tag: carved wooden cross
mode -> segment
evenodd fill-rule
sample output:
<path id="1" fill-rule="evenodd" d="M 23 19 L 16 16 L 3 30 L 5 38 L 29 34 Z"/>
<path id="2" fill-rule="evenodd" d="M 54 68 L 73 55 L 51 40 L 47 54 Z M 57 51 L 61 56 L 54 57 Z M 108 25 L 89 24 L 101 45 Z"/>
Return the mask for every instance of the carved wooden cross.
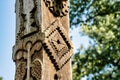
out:
<path id="1" fill-rule="evenodd" d="M 71 59 L 70 59 L 73 53 L 73 47 L 69 37 L 69 23 L 68 4 L 68 0 L 16 0 L 16 24 L 16 42 L 14 47 L 13 48 L 13 59 L 16 65 L 16 67 L 15 80 L 72 80 L 71 61 Z"/>

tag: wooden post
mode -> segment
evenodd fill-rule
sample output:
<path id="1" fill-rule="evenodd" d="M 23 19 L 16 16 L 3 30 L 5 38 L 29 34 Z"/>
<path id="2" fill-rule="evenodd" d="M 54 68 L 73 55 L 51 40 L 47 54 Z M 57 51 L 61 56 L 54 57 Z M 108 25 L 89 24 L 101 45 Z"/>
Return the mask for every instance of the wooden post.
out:
<path id="1" fill-rule="evenodd" d="M 13 61 L 15 62 L 16 66 L 15 80 L 72 80 L 71 60 L 72 59 L 70 59 L 73 53 L 73 47 L 69 37 L 69 21 L 68 0 L 16 0 L 16 43 L 14 47 L 13 48 Z"/>

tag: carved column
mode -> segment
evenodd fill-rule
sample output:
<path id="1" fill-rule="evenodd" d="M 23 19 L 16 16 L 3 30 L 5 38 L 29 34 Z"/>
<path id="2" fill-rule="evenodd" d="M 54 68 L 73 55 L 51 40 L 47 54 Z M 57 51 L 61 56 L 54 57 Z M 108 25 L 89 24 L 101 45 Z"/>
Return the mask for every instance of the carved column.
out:
<path id="1" fill-rule="evenodd" d="M 13 48 L 13 61 L 15 62 L 16 66 L 15 80 L 72 80 L 71 61 L 70 59 L 73 53 L 73 47 L 70 40 L 69 35 L 69 26 L 68 1 L 66 0 L 16 0 L 16 43 L 14 47 Z"/>

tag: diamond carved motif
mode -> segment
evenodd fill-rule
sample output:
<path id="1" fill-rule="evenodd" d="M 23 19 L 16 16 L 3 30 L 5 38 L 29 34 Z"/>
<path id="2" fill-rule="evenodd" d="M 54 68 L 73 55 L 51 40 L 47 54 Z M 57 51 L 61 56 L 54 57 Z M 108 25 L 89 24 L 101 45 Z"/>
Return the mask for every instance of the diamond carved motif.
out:
<path id="1" fill-rule="evenodd" d="M 65 42 L 62 37 L 57 30 L 49 37 L 49 42 L 54 50 L 57 56 L 60 56 L 62 52 L 63 53 L 64 53 L 68 51 L 68 48 Z"/>
<path id="2" fill-rule="evenodd" d="M 45 40 L 44 45 L 43 45 L 46 51 L 50 57 L 50 58 L 53 62 L 56 68 L 57 67 L 59 69 L 63 67 L 65 63 L 69 60 L 73 53 L 72 50 L 73 52 L 73 48 L 69 38 L 60 22 L 57 20 L 55 20 L 45 31 L 45 36 L 46 36 Z"/>

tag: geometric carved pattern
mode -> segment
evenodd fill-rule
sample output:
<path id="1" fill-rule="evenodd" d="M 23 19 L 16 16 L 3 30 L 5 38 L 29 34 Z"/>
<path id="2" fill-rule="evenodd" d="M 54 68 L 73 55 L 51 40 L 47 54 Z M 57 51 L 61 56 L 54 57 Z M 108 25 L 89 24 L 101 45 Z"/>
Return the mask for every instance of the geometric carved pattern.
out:
<path id="1" fill-rule="evenodd" d="M 14 50 L 13 59 L 16 63 L 16 80 L 26 80 L 27 78 L 27 76 L 30 72 L 31 77 L 32 75 L 31 79 L 34 80 L 41 80 L 41 74 L 42 66 L 41 61 L 38 56 L 33 58 L 33 56 L 37 53 L 35 52 L 39 52 L 39 55 L 42 48 L 42 41 L 41 39 L 43 38 L 41 38 L 43 35 L 44 34 L 40 35 L 42 34 L 37 33 L 36 36 L 35 35 L 25 38 L 23 39 L 26 41 L 22 42 L 22 40 L 17 43 L 19 44 L 16 44 L 13 48 Z M 39 36 L 41 35 L 41 37 L 35 37 L 37 36 L 39 35 Z M 28 49 L 28 45 L 30 45 L 29 47 Z"/>
<path id="2" fill-rule="evenodd" d="M 32 56 L 36 51 L 40 51 L 42 47 L 42 38 L 41 38 L 43 36 L 43 34 L 39 34 L 38 32 L 36 35 L 33 35 L 33 37 L 30 36 L 30 37 L 28 37 L 24 39 L 25 41 L 24 42 L 21 41 L 18 42 L 18 44 L 15 45 L 15 46 L 13 47 L 13 50 L 14 52 L 13 52 L 14 54 L 13 54 L 13 60 L 18 60 L 18 59 L 24 58 L 24 59 L 27 59 L 27 53 L 29 52 L 27 51 L 27 45 L 29 43 L 31 44 L 31 47 L 30 47 L 30 56 Z M 41 37 L 38 37 L 36 38 L 36 36 L 38 36 L 38 35 L 41 36 Z M 26 39 L 26 40 L 25 39 Z"/>
<path id="3" fill-rule="evenodd" d="M 46 6 L 47 6 L 51 13 L 53 13 L 53 15 L 57 17 L 60 16 L 60 17 L 65 16 L 68 14 L 68 9 L 67 0 L 58 0 L 60 1 L 56 0 L 44 0 Z"/>
<path id="4" fill-rule="evenodd" d="M 22 62 L 19 62 L 16 69 L 16 73 L 15 80 L 25 80 L 26 70 L 26 62 L 20 61 Z"/>
<path id="5" fill-rule="evenodd" d="M 68 48 L 65 42 L 62 38 L 60 34 L 59 35 L 58 31 L 55 31 L 49 38 L 49 42 L 54 50 L 57 56 L 60 56 L 62 54 L 60 53 L 65 53 L 68 49 Z M 53 37 L 54 37 L 54 38 L 53 39 Z"/>
<path id="6" fill-rule="evenodd" d="M 28 35 L 38 32 L 39 28 L 38 30 L 39 26 L 38 28 L 39 24 L 37 17 L 36 19 L 37 15 L 36 17 L 37 14 L 38 4 L 37 0 L 19 0 L 20 4 L 19 7 L 20 5 L 20 12 L 19 10 L 20 13 L 19 14 L 21 19 L 20 20 L 20 28 L 18 34 L 19 37 L 20 35 L 20 38 L 23 38 L 27 36 Z"/>
<path id="7" fill-rule="evenodd" d="M 63 67 L 65 63 L 69 60 L 72 55 L 73 48 L 71 43 L 70 40 L 66 34 L 64 29 L 61 27 L 63 27 L 59 21 L 57 20 L 56 20 L 43 32 L 45 32 L 45 36 L 46 38 L 44 43 L 44 47 L 50 58 L 53 62 L 55 67 L 57 68 L 55 69 L 59 69 Z"/>
<path id="8" fill-rule="evenodd" d="M 63 67 L 68 61 L 72 55 L 73 48 L 68 35 L 68 31 L 67 29 L 67 34 L 64 28 L 68 29 L 68 24 L 69 26 L 68 19 L 68 0 L 16 0 L 16 20 L 17 18 L 16 27 L 16 43 L 14 47 L 13 48 L 13 59 L 16 65 L 16 69 L 15 80 L 73 80 L 69 78 L 71 74 L 69 70 L 70 70 L 70 65 L 66 65 L 66 67 Z M 50 24 L 52 20 L 54 20 L 55 18 L 56 20 L 51 23 L 53 24 Z M 65 25 L 63 27 L 62 23 L 63 24 Z M 65 22 L 67 23 L 64 24 L 64 21 Z"/>
<path id="9" fill-rule="evenodd" d="M 42 75 L 41 71 L 42 73 L 42 65 L 40 61 L 36 59 L 36 60 L 32 62 L 31 73 L 32 77 L 33 75 L 33 80 L 35 79 L 36 80 L 41 80 Z"/>

